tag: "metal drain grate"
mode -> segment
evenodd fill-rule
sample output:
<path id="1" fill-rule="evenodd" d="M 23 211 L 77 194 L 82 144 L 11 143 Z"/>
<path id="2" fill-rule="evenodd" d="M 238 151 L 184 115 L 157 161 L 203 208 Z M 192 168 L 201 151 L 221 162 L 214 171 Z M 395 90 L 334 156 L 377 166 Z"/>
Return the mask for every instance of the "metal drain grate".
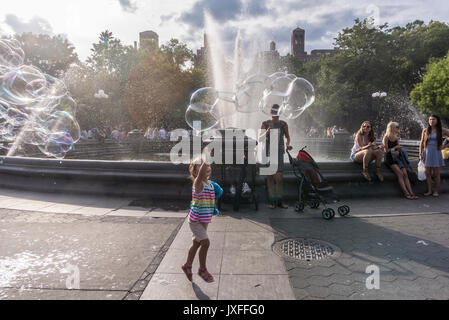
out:
<path id="1" fill-rule="evenodd" d="M 327 260 L 325 259 L 335 258 L 339 256 L 341 252 L 339 248 L 327 242 L 319 240 L 302 238 L 300 239 L 290 239 L 281 241 L 275 244 L 273 248 L 274 252 L 280 256 L 284 258 L 292 259 L 296 261 L 313 262 L 317 262 Z"/>

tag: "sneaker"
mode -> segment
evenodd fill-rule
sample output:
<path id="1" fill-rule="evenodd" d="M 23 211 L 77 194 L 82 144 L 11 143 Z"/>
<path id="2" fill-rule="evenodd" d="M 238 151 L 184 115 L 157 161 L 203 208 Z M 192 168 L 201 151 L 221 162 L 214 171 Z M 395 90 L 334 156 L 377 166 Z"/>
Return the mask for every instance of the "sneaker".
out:
<path id="1" fill-rule="evenodd" d="M 251 193 L 252 190 L 251 189 L 247 183 L 244 183 L 243 187 L 242 194 L 247 194 Z"/>

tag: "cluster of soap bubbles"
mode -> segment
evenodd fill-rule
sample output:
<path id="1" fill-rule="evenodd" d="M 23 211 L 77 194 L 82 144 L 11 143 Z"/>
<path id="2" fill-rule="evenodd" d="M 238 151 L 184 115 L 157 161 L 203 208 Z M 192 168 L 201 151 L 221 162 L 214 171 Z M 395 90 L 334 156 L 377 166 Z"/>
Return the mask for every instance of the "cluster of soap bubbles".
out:
<path id="1" fill-rule="evenodd" d="M 80 127 L 74 117 L 76 110 L 76 103 L 71 97 L 64 83 L 58 79 L 42 72 L 34 66 L 24 65 L 24 54 L 19 42 L 13 39 L 0 39 L 0 149 L 13 153 L 17 149 L 24 145 L 32 145 L 38 147 L 41 152 L 50 157 L 63 158 L 72 147 L 80 138 Z"/>
<path id="2" fill-rule="evenodd" d="M 271 117 L 273 115 L 272 110 L 273 105 L 277 104 L 281 107 L 277 111 L 277 115 L 288 119 L 296 119 L 309 107 L 315 102 L 315 91 L 311 83 L 305 79 L 297 77 L 296 75 L 280 72 L 269 75 L 259 74 L 251 76 L 237 86 L 236 93 L 220 92 L 213 88 L 202 88 L 195 92 L 191 97 L 190 104 L 186 112 L 186 122 L 191 128 L 200 132 L 212 129 L 218 125 L 220 119 L 236 113 L 236 112 L 245 113 L 261 112 Z M 223 101 L 232 103 L 232 107 L 223 108 Z"/>

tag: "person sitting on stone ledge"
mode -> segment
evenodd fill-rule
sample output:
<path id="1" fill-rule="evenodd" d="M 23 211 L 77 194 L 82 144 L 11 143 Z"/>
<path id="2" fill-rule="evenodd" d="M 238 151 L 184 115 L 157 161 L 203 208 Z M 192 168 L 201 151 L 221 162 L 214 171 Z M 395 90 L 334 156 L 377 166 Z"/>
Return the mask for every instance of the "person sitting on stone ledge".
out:
<path id="1" fill-rule="evenodd" d="M 351 153 L 350 160 L 354 162 L 363 164 L 362 176 L 371 183 L 372 179 L 368 171 L 369 164 L 376 159 L 376 174 L 379 180 L 383 183 L 384 178 L 381 172 L 382 159 L 383 153 L 380 146 L 377 146 L 376 139 L 371 123 L 368 121 L 364 121 L 360 129 L 357 133 L 355 137 L 355 141 Z"/>
<path id="2" fill-rule="evenodd" d="M 414 193 L 409 180 L 407 170 L 410 166 L 406 152 L 400 144 L 400 140 L 399 136 L 400 132 L 400 127 L 398 123 L 394 122 L 390 122 L 387 126 L 386 134 L 383 139 L 383 142 L 385 149 L 386 154 L 385 159 L 386 163 L 396 175 L 398 177 L 398 181 L 403 192 L 405 197 L 410 200 L 414 200 L 419 199 Z"/>
<path id="3" fill-rule="evenodd" d="M 442 151 L 442 155 L 444 160 L 448 160 L 449 158 L 449 138 L 446 138 L 443 143 L 442 148 L 443 148 Z"/>

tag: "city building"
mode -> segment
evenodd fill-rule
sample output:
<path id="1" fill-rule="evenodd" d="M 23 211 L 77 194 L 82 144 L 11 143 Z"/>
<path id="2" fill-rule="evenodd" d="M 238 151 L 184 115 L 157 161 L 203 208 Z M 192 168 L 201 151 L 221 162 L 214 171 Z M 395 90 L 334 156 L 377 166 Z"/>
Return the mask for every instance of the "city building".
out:
<path id="1" fill-rule="evenodd" d="M 252 73 L 271 73 L 276 71 L 280 59 L 280 55 L 276 48 L 276 44 L 273 40 L 270 44 L 270 50 L 257 53 L 255 58 Z"/>
<path id="2" fill-rule="evenodd" d="M 208 35 L 204 34 L 204 46 L 197 50 L 197 53 L 194 59 L 194 65 L 195 67 L 199 67 L 204 63 L 205 63 L 207 59 L 207 55 L 209 50 L 208 39 L 207 41 L 207 36 Z"/>
<path id="3" fill-rule="evenodd" d="M 159 46 L 159 37 L 157 33 L 153 31 L 149 30 L 151 31 L 147 31 L 141 32 L 139 34 L 140 46 L 141 48 L 146 47 L 154 47 L 158 48 Z"/>
<path id="4" fill-rule="evenodd" d="M 305 50 L 305 30 L 298 27 L 292 31 L 291 38 L 291 55 L 297 58 L 301 61 L 305 62 L 307 61 L 311 61 L 319 59 L 322 55 L 329 55 L 331 56 L 336 54 L 340 51 L 336 48 L 332 49 L 316 49 L 311 51 L 311 54 L 307 54 Z"/>

